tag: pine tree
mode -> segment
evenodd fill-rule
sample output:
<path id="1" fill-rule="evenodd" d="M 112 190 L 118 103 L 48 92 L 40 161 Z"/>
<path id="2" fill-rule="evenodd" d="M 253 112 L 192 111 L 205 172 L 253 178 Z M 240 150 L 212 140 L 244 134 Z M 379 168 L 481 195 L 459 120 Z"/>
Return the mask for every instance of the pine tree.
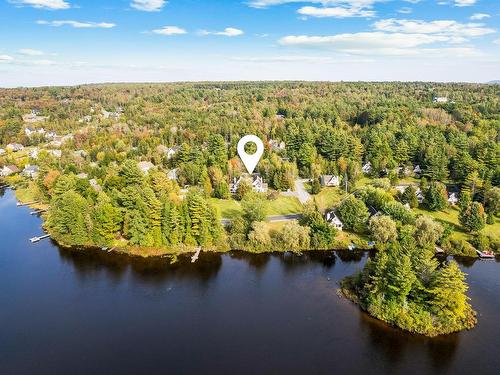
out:
<path id="1" fill-rule="evenodd" d="M 98 196 L 98 200 L 93 211 L 93 239 L 96 244 L 100 246 L 109 246 L 112 242 L 116 234 L 120 230 L 121 214 L 119 210 L 113 206 L 109 198 L 105 193 L 101 192 Z"/>

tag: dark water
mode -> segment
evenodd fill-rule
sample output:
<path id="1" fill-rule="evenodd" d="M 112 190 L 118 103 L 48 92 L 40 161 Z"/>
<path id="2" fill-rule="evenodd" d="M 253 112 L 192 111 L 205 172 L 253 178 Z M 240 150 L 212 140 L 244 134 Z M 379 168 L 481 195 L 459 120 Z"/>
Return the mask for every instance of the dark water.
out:
<path id="1" fill-rule="evenodd" d="M 477 329 L 442 338 L 432 339 L 407 334 L 388 327 L 360 312 L 356 306 L 336 296 L 337 283 L 343 276 L 351 274 L 362 267 L 368 256 L 364 253 L 312 253 L 299 257 L 287 254 L 257 255 L 234 253 L 223 255 L 203 254 L 194 265 L 184 258 L 172 266 L 165 260 L 140 260 L 99 252 L 93 253 L 61 250 L 48 240 L 32 245 L 27 239 L 40 233 L 40 218 L 28 215 L 29 208 L 17 208 L 11 191 L 5 191 L 0 201 L 0 374 L 135 374 L 149 372 L 171 374 L 434 374 L 500 374 L 500 263 L 474 260 L 463 266 L 469 275 L 471 298 L 480 315 Z"/>

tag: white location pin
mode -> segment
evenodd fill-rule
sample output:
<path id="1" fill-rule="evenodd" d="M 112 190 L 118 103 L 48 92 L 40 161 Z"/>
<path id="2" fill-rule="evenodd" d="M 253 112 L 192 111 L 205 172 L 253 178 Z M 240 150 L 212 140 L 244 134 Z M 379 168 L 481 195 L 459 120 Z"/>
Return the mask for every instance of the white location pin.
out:
<path id="1" fill-rule="evenodd" d="M 260 159 L 264 151 L 264 146 L 262 140 L 258 137 L 254 135 L 247 135 L 242 138 L 238 141 L 237 149 L 238 153 L 246 168 L 249 174 L 252 174 Z M 254 154 L 250 154 L 246 153 L 245 149 L 245 145 L 250 142 L 256 143 L 257 149 Z"/>

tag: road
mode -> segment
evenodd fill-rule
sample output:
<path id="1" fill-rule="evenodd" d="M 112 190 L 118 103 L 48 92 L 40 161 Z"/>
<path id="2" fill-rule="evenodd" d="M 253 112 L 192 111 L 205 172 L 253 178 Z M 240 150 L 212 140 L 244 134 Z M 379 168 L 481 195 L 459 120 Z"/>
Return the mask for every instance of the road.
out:
<path id="1" fill-rule="evenodd" d="M 304 185 L 305 182 L 309 182 L 309 180 L 307 179 L 299 179 L 295 180 L 295 191 L 292 191 L 282 192 L 281 195 L 286 196 L 292 196 L 297 197 L 297 198 L 300 202 L 300 203 L 304 204 L 309 201 L 310 197 L 310 195 L 307 191 Z"/>

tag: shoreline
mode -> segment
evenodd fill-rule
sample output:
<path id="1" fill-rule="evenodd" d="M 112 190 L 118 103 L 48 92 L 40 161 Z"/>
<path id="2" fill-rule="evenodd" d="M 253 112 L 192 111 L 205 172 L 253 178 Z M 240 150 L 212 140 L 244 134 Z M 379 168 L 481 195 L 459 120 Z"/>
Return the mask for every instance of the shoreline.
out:
<path id="1" fill-rule="evenodd" d="M 175 257 L 185 254 L 191 254 L 196 252 L 199 246 L 192 246 L 181 244 L 174 249 L 170 248 L 155 248 L 128 246 L 118 246 L 120 245 L 110 246 L 110 252 L 113 252 L 130 256 L 145 258 L 154 258 Z M 272 248 L 260 251 L 253 251 L 245 248 L 241 249 L 232 248 L 226 243 L 227 246 L 217 247 L 210 247 L 202 249 L 203 252 L 226 253 L 232 251 L 241 251 L 256 254 L 293 252 L 299 254 L 303 252 L 314 251 L 353 251 L 347 248 L 311 249 L 302 249 L 298 251 L 284 250 L 285 249 Z M 50 204 L 40 203 L 27 204 L 18 193 L 20 190 L 7 184 L 3 189 L 8 189 L 13 190 L 15 199 L 20 203 L 34 210 L 44 209 L 48 209 Z M 51 239 L 59 246 L 65 248 L 85 248 L 89 249 L 102 250 L 99 246 L 74 245 L 69 245 L 55 239 L 50 232 L 45 226 L 44 213 L 39 215 L 43 221 L 41 228 L 48 234 L 51 235 Z M 376 251 L 376 246 L 370 247 L 370 246 L 357 243 L 353 243 L 356 247 L 352 250 L 367 251 Z M 445 256 L 458 256 L 471 259 L 480 259 L 479 257 L 459 254 L 450 254 L 444 253 Z"/>

